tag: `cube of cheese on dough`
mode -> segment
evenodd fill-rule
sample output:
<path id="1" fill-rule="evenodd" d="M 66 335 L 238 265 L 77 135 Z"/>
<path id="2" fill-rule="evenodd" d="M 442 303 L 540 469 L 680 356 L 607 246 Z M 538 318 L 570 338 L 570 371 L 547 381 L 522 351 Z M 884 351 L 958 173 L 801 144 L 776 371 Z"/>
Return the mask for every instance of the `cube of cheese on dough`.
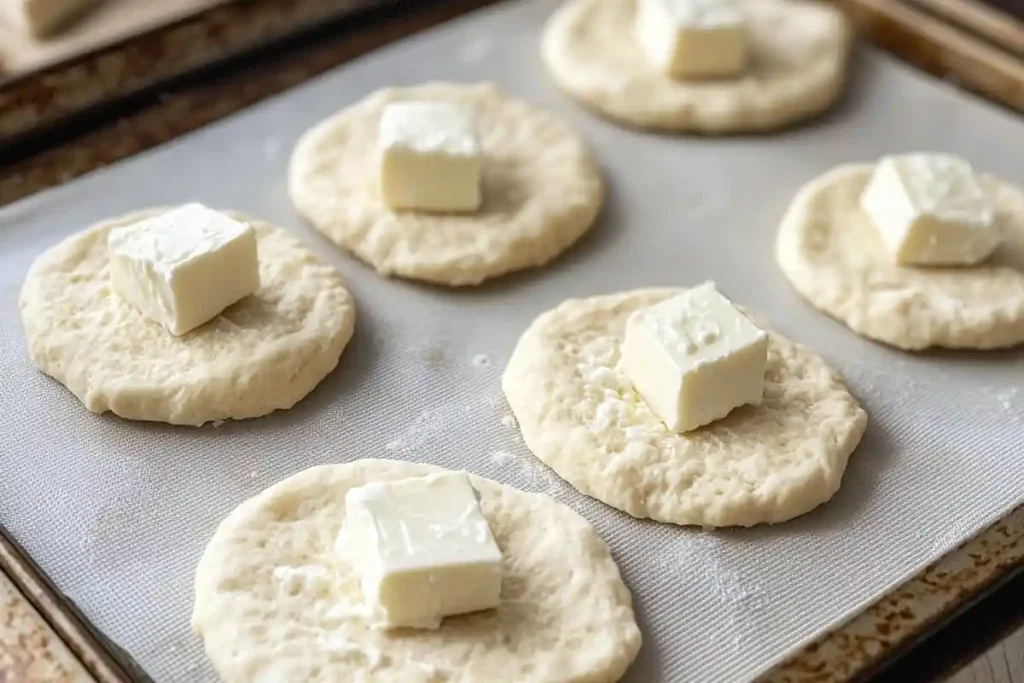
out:
<path id="1" fill-rule="evenodd" d="M 7 18 L 34 37 L 45 37 L 54 33 L 91 6 L 97 4 L 98 0 L 0 0 L 0 9 Z"/>
<path id="2" fill-rule="evenodd" d="M 636 38 L 654 66 L 671 77 L 680 79 L 725 77 L 735 75 L 742 71 L 746 63 L 747 39 L 743 12 L 738 0 L 638 0 L 635 27 Z"/>
<path id="3" fill-rule="evenodd" d="M 190 204 L 135 224 L 112 230 L 108 236 L 111 287 L 114 293 L 153 320 L 163 325 L 174 335 L 182 335 L 211 320 L 226 308 L 256 291 L 260 286 L 256 236 L 251 226 L 198 204 Z"/>
<path id="4" fill-rule="evenodd" d="M 379 126 L 380 168 L 380 184 L 384 202 L 392 209 L 405 209 L 432 212 L 470 212 L 478 209 L 482 200 L 481 191 L 482 149 L 476 132 L 474 111 L 466 106 L 445 102 L 406 101 L 387 104 L 382 114 Z"/>
<path id="5" fill-rule="evenodd" d="M 337 553 L 358 568 L 365 600 L 375 613 L 381 614 L 387 627 L 439 628 L 443 617 L 494 608 L 499 604 L 502 556 L 480 507 L 475 490 L 464 472 L 448 472 L 421 477 L 373 483 L 349 490 L 346 495 L 346 521 L 337 541 Z"/>
<path id="6" fill-rule="evenodd" d="M 681 434 L 724 417 L 735 408 L 748 404 L 758 405 L 761 401 L 767 354 L 768 335 L 756 326 L 709 282 L 651 307 L 635 312 L 627 321 L 625 337 L 621 350 L 623 365 L 636 390 L 671 430 Z"/>
<path id="7" fill-rule="evenodd" d="M 1000 242 L 993 200 L 980 184 L 970 164 L 956 157 L 944 154 L 917 153 L 885 157 L 877 165 L 867 186 L 861 195 L 860 204 L 898 263 L 912 265 L 970 265 L 978 263 L 991 255 Z"/>

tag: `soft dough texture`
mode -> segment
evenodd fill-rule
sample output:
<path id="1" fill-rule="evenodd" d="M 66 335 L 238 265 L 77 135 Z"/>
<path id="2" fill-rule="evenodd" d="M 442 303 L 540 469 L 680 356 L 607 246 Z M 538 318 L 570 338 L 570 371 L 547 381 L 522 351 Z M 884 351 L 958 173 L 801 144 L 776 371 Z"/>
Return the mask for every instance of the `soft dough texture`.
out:
<path id="1" fill-rule="evenodd" d="M 763 401 L 759 407 L 747 406 L 734 410 L 725 418 L 682 436 L 670 431 L 634 390 L 621 364 L 620 348 L 628 315 L 680 292 L 674 289 L 650 289 L 569 301 L 540 316 L 520 338 L 503 376 L 503 388 L 529 449 L 579 491 L 635 516 L 679 524 L 713 527 L 781 522 L 807 512 L 826 501 L 838 490 L 847 461 L 866 428 L 867 417 L 833 370 L 809 350 L 770 332 Z"/>
<path id="2" fill-rule="evenodd" d="M 492 85 L 466 85 L 435 83 L 415 87 L 383 89 L 317 125 L 299 141 L 291 162 L 289 190 L 296 208 L 322 233 L 384 274 L 455 286 L 479 284 L 483 280 L 512 271 L 545 264 L 573 244 L 592 226 L 604 197 L 599 170 L 581 138 L 554 117 L 523 102 L 507 97 Z M 474 107 L 485 157 L 482 181 L 483 205 L 477 212 L 465 215 L 391 211 L 382 202 L 378 179 L 377 122 L 386 103 L 404 100 L 454 101 Z"/>
<path id="3" fill-rule="evenodd" d="M 998 222 L 1004 242 L 987 262 L 973 267 L 909 267 L 897 265 L 866 214 L 859 208 L 859 197 L 872 173 L 873 165 L 851 165 L 837 168 L 812 182 L 799 192 L 782 222 L 776 245 L 776 260 L 797 291 L 816 307 L 842 321 L 860 335 L 911 351 L 932 347 L 989 349 L 1024 344 L 1024 192 L 991 176 L 983 176 L 983 182 L 996 199 Z"/>
<path id="4" fill-rule="evenodd" d="M 356 309 L 339 273 L 308 250 L 286 231 L 238 214 L 230 214 L 253 225 L 257 233 L 261 288 L 194 331 L 177 338 L 110 292 L 106 239 L 110 230 L 159 214 L 161 209 L 138 212 L 99 224 L 61 242 L 37 258 L 28 273 L 20 295 L 20 308 L 32 362 L 69 388 L 93 413 L 111 411 L 124 418 L 197 426 L 209 421 L 249 418 L 292 407 L 333 370 L 353 332 Z"/>
<path id="5" fill-rule="evenodd" d="M 382 460 L 363 460 L 348 464 L 314 467 L 279 483 L 239 506 L 221 523 L 205 551 L 196 571 L 193 624 L 219 673 L 226 682 L 282 682 L 467 683 L 508 681 L 518 683 L 593 683 L 617 681 L 637 655 L 641 642 L 628 591 L 607 547 L 590 523 L 568 508 L 543 495 L 526 493 L 471 474 L 482 508 L 504 556 L 501 606 L 496 610 L 447 618 L 438 631 L 383 630 L 366 626 L 357 573 L 332 553 L 332 546 L 344 520 L 346 490 L 370 482 L 421 476 L 446 470 L 434 466 Z"/>
<path id="6" fill-rule="evenodd" d="M 732 79 L 675 81 L 652 66 L 633 34 L 636 0 L 570 0 L 552 16 L 543 35 L 542 56 L 553 78 L 564 90 L 599 112 L 630 125 L 659 130 L 716 134 L 772 130 L 815 115 L 831 106 L 842 90 L 852 38 L 851 24 L 837 8 L 808 0 L 744 0 L 748 18 L 749 60 L 745 73 Z"/>

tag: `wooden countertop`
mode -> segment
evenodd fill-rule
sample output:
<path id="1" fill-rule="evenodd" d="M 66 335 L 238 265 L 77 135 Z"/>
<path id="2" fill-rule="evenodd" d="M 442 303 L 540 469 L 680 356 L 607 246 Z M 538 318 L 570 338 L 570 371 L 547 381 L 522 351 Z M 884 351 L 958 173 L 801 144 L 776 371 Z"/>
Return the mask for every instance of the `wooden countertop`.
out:
<path id="1" fill-rule="evenodd" d="M 1022 627 L 965 667 L 949 679 L 949 683 L 1024 683 L 1024 627 Z"/>

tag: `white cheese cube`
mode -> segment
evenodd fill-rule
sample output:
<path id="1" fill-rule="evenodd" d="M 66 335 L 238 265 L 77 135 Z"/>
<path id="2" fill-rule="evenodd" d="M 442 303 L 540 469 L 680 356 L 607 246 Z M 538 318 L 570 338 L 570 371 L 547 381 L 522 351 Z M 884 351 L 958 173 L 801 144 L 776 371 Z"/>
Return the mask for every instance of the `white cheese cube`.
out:
<path id="1" fill-rule="evenodd" d="M 706 283 L 651 307 L 634 313 L 628 320 L 621 352 L 623 365 L 636 390 L 671 430 L 680 433 L 695 429 L 724 417 L 735 408 L 748 404 L 757 405 L 761 402 L 767 354 L 768 336 L 716 290 L 713 283 Z"/>
<path id="2" fill-rule="evenodd" d="M 214 318 L 226 308 L 257 290 L 260 284 L 255 231 L 251 226 L 197 204 L 190 204 L 132 225 L 112 230 L 107 237 L 112 291 L 151 319 L 163 325 L 174 335 L 182 335 Z"/>
<path id="3" fill-rule="evenodd" d="M 860 197 L 860 204 L 898 263 L 912 265 L 971 265 L 986 259 L 998 247 L 1000 236 L 995 220 L 994 202 L 978 181 L 970 165 L 961 159 L 944 154 L 916 153 L 885 157 L 878 163 L 868 184 Z"/>
<path id="4" fill-rule="evenodd" d="M 357 567 L 366 603 L 375 613 L 382 614 L 386 627 L 439 628 L 443 617 L 493 608 L 499 605 L 502 554 L 481 511 L 475 491 L 465 473 L 451 472 L 394 481 L 368 484 L 351 490 L 346 494 L 346 522 L 337 542 L 337 552 Z"/>
<path id="5" fill-rule="evenodd" d="M 45 37 L 56 32 L 91 6 L 97 4 L 99 0 L 0 0 L 0 10 L 16 24 L 22 27 L 26 32 L 35 37 Z"/>
<path id="6" fill-rule="evenodd" d="M 474 112 L 468 107 L 452 103 L 408 101 L 388 104 L 382 114 L 379 126 L 380 168 L 380 184 L 384 202 L 392 209 L 406 209 L 433 212 L 469 212 L 478 209 L 482 201 L 480 185 L 483 160 L 481 146 L 476 133 Z"/>
<path id="7" fill-rule="evenodd" d="M 738 0 L 638 0 L 634 30 L 638 41 L 655 67 L 674 78 L 707 78 L 732 76 L 742 71 L 746 63 L 747 41 L 743 11 Z"/>

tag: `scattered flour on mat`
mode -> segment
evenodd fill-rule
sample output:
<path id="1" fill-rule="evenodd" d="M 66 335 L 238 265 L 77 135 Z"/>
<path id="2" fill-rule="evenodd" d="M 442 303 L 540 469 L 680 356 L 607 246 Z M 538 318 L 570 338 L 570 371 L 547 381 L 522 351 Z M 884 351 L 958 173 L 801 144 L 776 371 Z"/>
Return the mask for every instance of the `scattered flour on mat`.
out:
<path id="1" fill-rule="evenodd" d="M 465 435 L 464 425 L 472 419 L 482 406 L 499 409 L 501 396 L 488 398 L 480 397 L 467 403 L 451 404 L 421 412 L 401 434 L 389 440 L 384 447 L 389 457 L 432 463 L 451 468 L 466 467 L 472 471 L 474 459 L 472 455 L 458 450 L 457 444 Z M 500 480 L 522 490 L 545 493 L 561 501 L 571 495 L 571 487 L 549 471 L 546 467 L 531 455 L 519 456 L 508 450 L 500 449 L 475 451 L 481 454 L 488 453 L 490 462 L 503 468 L 513 469 L 511 473 L 504 469 Z M 502 419 L 502 424 L 515 425 L 512 415 L 505 415 L 512 420 L 507 423 Z"/>
<path id="2" fill-rule="evenodd" d="M 514 476 L 510 481 L 503 477 L 499 480 L 523 490 L 534 492 L 544 493 L 558 500 L 564 500 L 569 494 L 570 486 L 557 477 L 552 475 L 548 469 L 531 455 L 523 457 L 506 450 L 495 450 L 490 453 L 490 460 L 496 465 L 504 469 L 514 467 Z"/>
<path id="3" fill-rule="evenodd" d="M 570 486 L 553 474 L 542 464 L 531 455 L 526 458 L 518 458 L 519 471 L 518 476 L 524 482 L 521 486 L 516 482 L 518 488 L 546 494 L 557 500 L 564 500 L 569 496 Z"/>
<path id="4" fill-rule="evenodd" d="M 764 612 L 763 588 L 752 575 L 745 575 L 727 566 L 722 557 L 722 545 L 724 541 L 709 531 L 686 530 L 676 543 L 656 560 L 660 575 L 673 584 L 690 586 L 713 600 L 716 613 L 724 615 L 728 627 L 722 632 L 728 634 L 725 641 L 738 653 L 752 640 L 757 638 L 762 625 L 759 615 Z"/>
<path id="5" fill-rule="evenodd" d="M 385 447 L 387 451 L 402 455 L 420 455 L 420 451 L 431 445 L 433 441 L 448 434 L 455 432 L 463 417 L 470 413 L 471 407 L 464 405 L 445 405 L 435 409 L 423 411 L 401 435 L 388 442 Z"/>
<path id="6" fill-rule="evenodd" d="M 481 61 L 489 55 L 494 49 L 494 41 L 489 35 L 481 34 L 473 37 L 468 40 L 459 47 L 457 53 L 457 60 L 463 63 L 473 63 Z"/>
<path id="7" fill-rule="evenodd" d="M 931 561 L 936 557 L 944 557 L 977 533 L 978 529 L 967 521 L 954 521 L 947 519 L 939 529 L 934 529 L 927 533 L 931 547 L 924 560 Z"/>
<path id="8" fill-rule="evenodd" d="M 408 347 L 406 353 L 413 356 L 431 368 L 437 368 L 445 366 L 445 348 L 450 342 L 443 340 L 433 340 L 429 342 Z"/>
<path id="9" fill-rule="evenodd" d="M 473 364 L 478 367 L 487 367 L 491 365 L 491 359 L 485 354 L 477 354 L 473 359 Z"/>
<path id="10" fill-rule="evenodd" d="M 490 456 L 493 463 L 500 465 L 510 464 L 516 460 L 516 456 L 508 451 L 499 450 L 491 453 Z"/>
<path id="11" fill-rule="evenodd" d="M 1018 394 L 1018 388 L 1012 387 L 995 393 L 996 398 L 1003 410 L 1008 411 L 1012 410 Z"/>
<path id="12" fill-rule="evenodd" d="M 503 427 L 510 428 L 516 428 L 517 424 L 516 418 L 511 414 L 507 414 L 501 418 L 501 423 Z"/>
<path id="13" fill-rule="evenodd" d="M 262 147 L 262 153 L 265 161 L 271 162 L 276 160 L 279 158 L 282 144 L 280 139 L 271 137 L 264 140 Z"/>

